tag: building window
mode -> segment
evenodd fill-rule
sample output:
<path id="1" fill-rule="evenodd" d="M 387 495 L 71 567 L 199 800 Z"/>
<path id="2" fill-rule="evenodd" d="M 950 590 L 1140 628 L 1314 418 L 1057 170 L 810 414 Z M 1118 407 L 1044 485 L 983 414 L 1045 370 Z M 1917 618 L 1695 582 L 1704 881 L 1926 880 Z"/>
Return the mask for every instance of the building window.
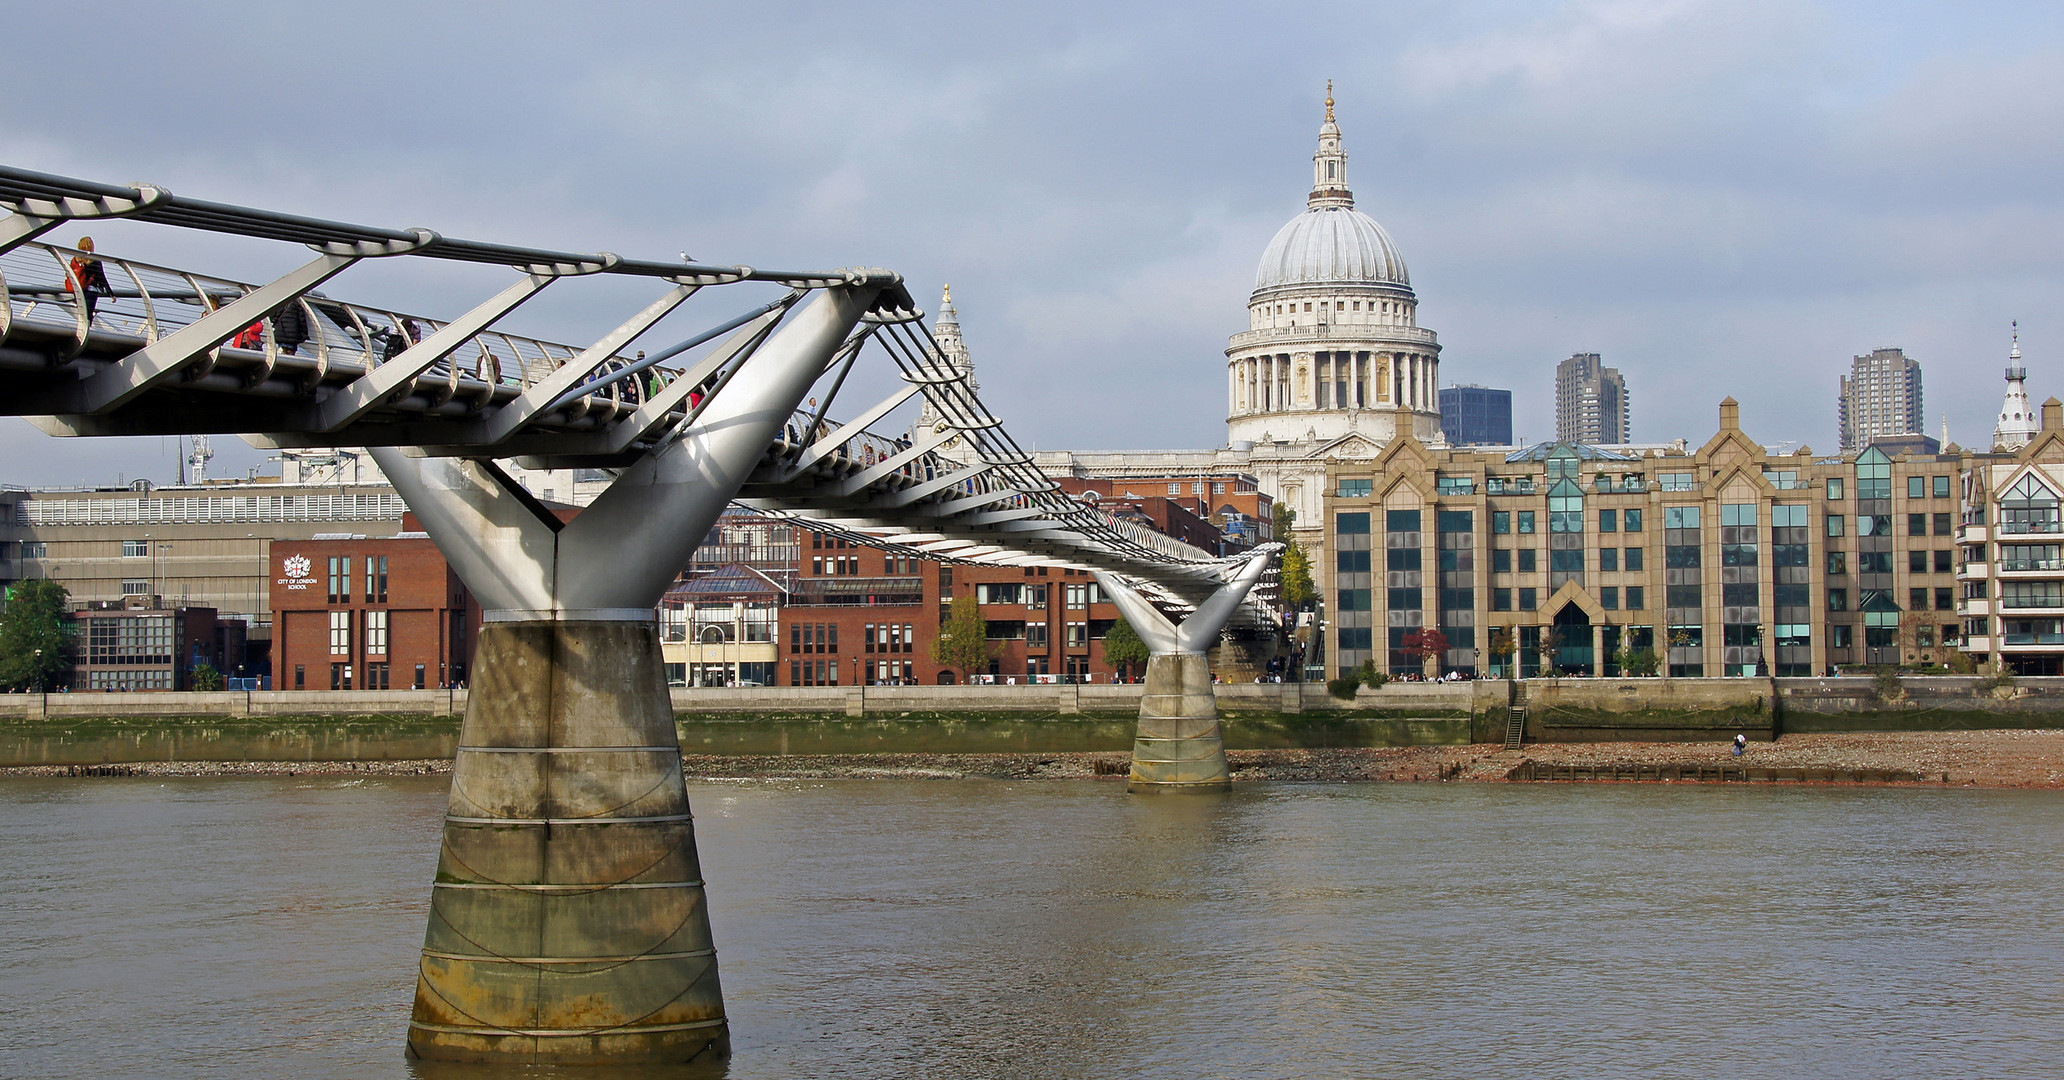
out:
<path id="1" fill-rule="evenodd" d="M 330 654 L 334 656 L 349 656 L 351 652 L 350 630 L 351 624 L 351 613 L 347 611 L 331 611 L 329 615 L 330 637 Z"/>
<path id="2" fill-rule="evenodd" d="M 1518 533 L 1523 534 L 1535 534 L 1535 511 L 1519 511 L 1518 516 Z"/>
<path id="3" fill-rule="evenodd" d="M 1918 500 L 1926 497 L 1926 478 L 1921 476 L 1908 476 L 1907 481 L 1907 497 L 1911 500 Z"/>
<path id="4" fill-rule="evenodd" d="M 1831 537 L 1843 537 L 1846 533 L 1845 517 L 1841 515 L 1827 515 L 1826 520 L 1826 536 Z"/>
<path id="5" fill-rule="evenodd" d="M 1616 587 L 1607 586 L 1600 589 L 1599 594 L 1601 605 L 1605 610 L 1619 610 L 1620 590 Z"/>
<path id="6" fill-rule="evenodd" d="M 1831 500 L 1842 500 L 1845 496 L 1845 488 L 1844 479 L 1840 477 L 1828 477 L 1826 483 L 1826 497 Z"/>
<path id="7" fill-rule="evenodd" d="M 1954 591 L 1952 587 L 1938 587 L 1933 590 L 1934 608 L 1939 611 L 1949 611 L 1954 609 Z"/>
<path id="8" fill-rule="evenodd" d="M 1625 589 L 1626 610 L 1645 610 L 1645 587 L 1631 586 Z"/>
<path id="9" fill-rule="evenodd" d="M 1511 511 L 1492 511 L 1492 530 L 1495 535 L 1511 534 Z"/>
<path id="10" fill-rule="evenodd" d="M 347 663 L 331 663 L 331 690 L 353 690 L 351 665 Z"/>
<path id="11" fill-rule="evenodd" d="M 1599 520 L 1598 531 L 1602 533 L 1617 532 L 1618 514 L 1616 510 L 1610 509 L 1602 509 L 1598 511 Z"/>
<path id="12" fill-rule="evenodd" d="M 1493 593 L 1493 600 L 1492 611 L 1513 611 L 1513 590 L 1509 588 L 1494 588 Z"/>
<path id="13" fill-rule="evenodd" d="M 1948 549 L 1934 551 L 1933 566 L 1934 572 L 1939 574 L 1954 573 L 1954 558 L 1953 551 Z"/>
<path id="14" fill-rule="evenodd" d="M 364 689 L 373 690 L 385 690 L 390 689 L 390 667 L 388 663 L 368 663 L 365 668 L 364 681 Z"/>
<path id="15" fill-rule="evenodd" d="M 1639 508 L 1629 508 L 1624 510 L 1623 515 L 1624 532 L 1633 533 L 1643 531 L 1643 511 Z"/>
<path id="16" fill-rule="evenodd" d="M 363 616 L 365 648 L 366 654 L 383 655 L 388 652 L 388 611 L 366 611 Z M 367 688 L 385 688 L 384 686 L 376 687 L 371 683 L 372 673 L 369 666 Z"/>
<path id="17" fill-rule="evenodd" d="M 1696 489 L 1695 473 L 1661 473 L 1657 476 L 1659 489 L 1665 491 L 1690 491 Z"/>
<path id="18" fill-rule="evenodd" d="M 1519 561 L 1518 568 L 1520 573 L 1531 573 L 1537 571 L 1537 550 L 1530 548 L 1518 549 Z"/>
<path id="19" fill-rule="evenodd" d="M 347 556 L 332 556 L 328 558 L 327 593 L 327 602 L 332 604 L 349 603 L 351 599 L 351 558 Z"/>
<path id="20" fill-rule="evenodd" d="M 1828 600 L 1827 607 L 1829 611 L 1848 611 L 1848 594 L 1846 589 L 1832 588 L 1828 590 Z"/>
<path id="21" fill-rule="evenodd" d="M 366 584 L 364 600 L 369 603 L 386 603 L 388 598 L 388 556 L 368 556 L 365 561 Z"/>
<path id="22" fill-rule="evenodd" d="M 1601 572 L 1611 572 L 1619 570 L 1619 548 L 1600 548 L 1599 559 L 1599 568 Z"/>
<path id="23" fill-rule="evenodd" d="M 426 665 L 422 664 L 415 664 L 414 671 L 413 688 L 418 690 L 425 689 L 426 685 Z"/>
<path id="24" fill-rule="evenodd" d="M 1932 477 L 1933 497 L 1939 499 L 1951 498 L 1951 479 L 1948 475 Z"/>
<path id="25" fill-rule="evenodd" d="M 1512 573 L 1512 554 L 1511 549 L 1493 549 L 1493 573 Z"/>
<path id="26" fill-rule="evenodd" d="M 122 557 L 146 557 L 150 554 L 149 549 L 149 540 L 145 539 L 137 540 L 130 540 L 126 539 L 122 541 Z"/>
<path id="27" fill-rule="evenodd" d="M 1537 590 L 1533 588 L 1522 588 L 1518 590 L 1519 596 L 1519 609 L 1525 611 L 1532 611 L 1536 609 L 1536 602 Z"/>
<path id="28" fill-rule="evenodd" d="M 1834 624 L 1829 627 L 1829 643 L 1831 648 L 1846 649 L 1853 647 L 1853 626 L 1846 624 Z"/>
<path id="29" fill-rule="evenodd" d="M 1624 569 L 1632 573 L 1644 570 L 1644 549 L 1637 547 L 1624 548 Z"/>
<path id="30" fill-rule="evenodd" d="M 1933 514 L 1933 534 L 1937 536 L 1947 536 L 1952 535 L 1952 513 L 1943 512 Z"/>
<path id="31" fill-rule="evenodd" d="M 1909 551 L 1909 573 L 1919 574 L 1926 573 L 1928 569 L 1928 552 L 1919 550 Z"/>
<path id="32" fill-rule="evenodd" d="M 296 665 L 294 671 L 294 689 L 299 690 L 306 688 L 306 678 L 305 665 Z"/>
<path id="33" fill-rule="evenodd" d="M 1337 491 L 1337 497 L 1366 497 L 1373 494 L 1373 479 L 1363 479 L 1341 479 L 1338 484 Z"/>
<path id="34" fill-rule="evenodd" d="M 1065 643 L 1067 647 L 1074 648 L 1087 647 L 1088 643 L 1087 622 L 1067 622 L 1065 626 Z"/>
<path id="35" fill-rule="evenodd" d="M 41 541 L 24 541 L 21 545 L 21 556 L 26 559 L 39 559 L 47 557 L 47 542 Z"/>
<path id="36" fill-rule="evenodd" d="M 151 582 L 147 580 L 133 580 L 125 579 L 122 583 L 122 595 L 127 596 L 146 596 L 151 594 Z"/>
<path id="37" fill-rule="evenodd" d="M 1845 552 L 1837 550 L 1831 550 L 1826 553 L 1826 573 L 1830 576 L 1838 576 L 1846 574 L 1847 561 Z"/>

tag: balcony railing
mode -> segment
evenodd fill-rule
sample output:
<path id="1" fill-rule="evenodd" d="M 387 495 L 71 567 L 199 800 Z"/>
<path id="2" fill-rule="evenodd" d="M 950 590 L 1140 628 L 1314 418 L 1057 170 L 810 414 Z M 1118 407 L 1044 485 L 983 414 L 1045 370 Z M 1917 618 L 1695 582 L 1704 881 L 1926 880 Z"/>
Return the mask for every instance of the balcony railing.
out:
<path id="1" fill-rule="evenodd" d="M 2004 572 L 2048 571 L 2064 570 L 2064 559 L 2026 559 L 2022 560 L 2002 560 L 1999 565 L 2000 570 Z"/>
<path id="2" fill-rule="evenodd" d="M 2025 534 L 2043 534 L 2064 532 L 2064 523 L 2056 520 L 2041 520 L 2037 521 L 2001 521 L 1997 527 L 1999 532 L 2006 535 Z"/>

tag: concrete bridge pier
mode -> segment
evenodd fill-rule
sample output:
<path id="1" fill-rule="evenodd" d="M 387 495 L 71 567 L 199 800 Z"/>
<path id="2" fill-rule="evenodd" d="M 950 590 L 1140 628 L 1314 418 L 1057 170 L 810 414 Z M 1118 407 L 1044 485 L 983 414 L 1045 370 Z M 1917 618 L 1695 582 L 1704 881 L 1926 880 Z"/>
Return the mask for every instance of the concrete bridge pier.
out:
<path id="1" fill-rule="evenodd" d="M 388 447 L 372 453 L 457 571 L 488 610 L 476 651 L 408 1037 L 410 1054 L 436 1060 L 534 1064 L 677 1063 L 728 1051 L 728 1026 L 653 608 L 880 290 L 872 285 L 826 288 L 717 392 L 694 426 L 631 466 L 589 507 L 562 523 L 488 460 L 418 456 Z"/>
<path id="2" fill-rule="evenodd" d="M 1230 788 L 1230 776 L 1206 653 L 1255 582 L 1263 575 L 1276 550 L 1273 544 L 1257 553 L 1178 626 L 1128 585 L 1107 572 L 1096 572 L 1097 580 L 1149 648 L 1150 656 L 1139 715 L 1129 786 L 1132 792 L 1221 791 Z"/>

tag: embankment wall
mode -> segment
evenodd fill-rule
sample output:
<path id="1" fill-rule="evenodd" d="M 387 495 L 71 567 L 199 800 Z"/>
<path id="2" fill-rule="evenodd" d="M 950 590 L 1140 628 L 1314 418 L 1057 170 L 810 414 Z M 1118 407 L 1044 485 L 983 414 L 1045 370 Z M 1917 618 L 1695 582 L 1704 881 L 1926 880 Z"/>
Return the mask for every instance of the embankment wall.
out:
<path id="1" fill-rule="evenodd" d="M 1833 679 L 1579 679 L 1445 683 L 1395 683 L 1337 700 L 1316 684 L 1222 684 L 1215 689 L 1228 747 L 1235 749 L 1407 746 L 1503 741 L 1511 700 L 1525 704 L 1529 741 L 1726 741 L 1739 731 L 1761 740 L 1789 733 L 2064 727 L 2064 679 L 2021 679 L 2002 685 L 1971 677 L 1914 677 L 1890 683 L 1865 676 Z M 0 695 L 0 765 L 192 761 L 388 760 L 452 756 L 466 690 Z M 673 701 L 684 751 L 711 754 L 797 754 L 1124 751 L 1131 746 L 1140 685 L 1028 685 L 991 687 L 844 687 L 675 689 Z"/>

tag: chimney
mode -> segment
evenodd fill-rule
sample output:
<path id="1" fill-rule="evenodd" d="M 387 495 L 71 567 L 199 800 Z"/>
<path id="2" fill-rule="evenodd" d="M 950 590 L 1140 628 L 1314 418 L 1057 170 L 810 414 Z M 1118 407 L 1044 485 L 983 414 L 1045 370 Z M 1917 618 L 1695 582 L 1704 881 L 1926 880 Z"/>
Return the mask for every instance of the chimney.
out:
<path id="1" fill-rule="evenodd" d="M 2052 396 L 2043 403 L 2042 410 L 2042 429 L 2046 431 L 2064 429 L 2064 402 L 2060 402 L 2058 398 Z"/>
<path id="2" fill-rule="evenodd" d="M 1740 426 L 1739 421 L 1740 408 L 1738 402 L 1730 396 L 1724 399 L 1720 404 L 1720 418 L 1719 425 L 1722 430 L 1738 430 Z"/>

